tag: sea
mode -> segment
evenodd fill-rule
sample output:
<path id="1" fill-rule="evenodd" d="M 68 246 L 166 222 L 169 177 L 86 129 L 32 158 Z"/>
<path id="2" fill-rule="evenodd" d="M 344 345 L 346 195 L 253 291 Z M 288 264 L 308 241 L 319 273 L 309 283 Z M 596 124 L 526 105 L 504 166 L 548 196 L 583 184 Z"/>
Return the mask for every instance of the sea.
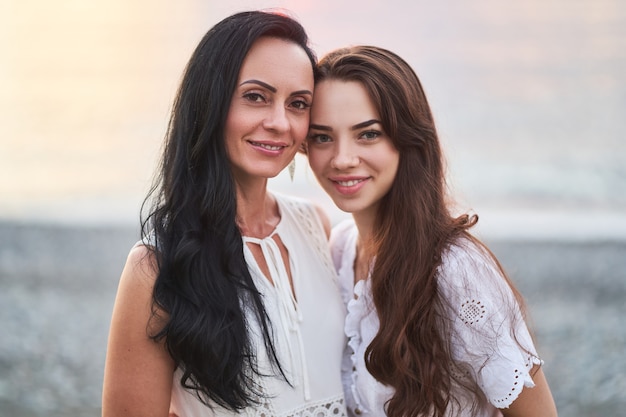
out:
<path id="1" fill-rule="evenodd" d="M 483 232 L 489 236 L 579 239 L 626 239 L 626 3 L 620 0 L 527 0 L 519 3 L 488 0 L 396 1 L 351 0 L 215 1 L 183 0 L 178 2 L 109 0 L 48 2 L 41 0 L 3 0 L 0 5 L 0 218 L 5 221 L 100 225 L 137 223 L 140 205 L 151 183 L 165 133 L 171 103 L 187 59 L 206 30 L 227 15 L 246 9 L 278 9 L 301 20 L 319 57 L 337 47 L 355 44 L 372 44 L 390 49 L 406 59 L 420 77 L 433 109 L 447 161 L 449 183 L 459 211 L 478 213 Z M 334 222 L 349 216 L 335 208 L 319 187 L 304 158 L 298 156 L 296 176 L 292 182 L 285 173 L 270 181 L 270 189 L 312 198 L 326 208 Z"/>

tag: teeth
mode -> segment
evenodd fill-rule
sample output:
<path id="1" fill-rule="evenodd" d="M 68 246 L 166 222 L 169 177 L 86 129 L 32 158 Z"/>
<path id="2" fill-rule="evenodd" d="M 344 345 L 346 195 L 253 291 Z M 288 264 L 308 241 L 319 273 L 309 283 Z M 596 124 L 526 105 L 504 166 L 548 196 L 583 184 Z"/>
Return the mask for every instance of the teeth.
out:
<path id="1" fill-rule="evenodd" d="M 265 144 L 258 143 L 254 143 L 255 145 L 263 148 L 268 150 L 275 151 L 279 150 L 283 147 L 279 146 L 273 146 Z"/>
<path id="2" fill-rule="evenodd" d="M 339 185 L 348 187 L 353 186 L 363 181 L 361 180 L 350 180 L 348 181 L 337 181 L 337 182 Z"/>

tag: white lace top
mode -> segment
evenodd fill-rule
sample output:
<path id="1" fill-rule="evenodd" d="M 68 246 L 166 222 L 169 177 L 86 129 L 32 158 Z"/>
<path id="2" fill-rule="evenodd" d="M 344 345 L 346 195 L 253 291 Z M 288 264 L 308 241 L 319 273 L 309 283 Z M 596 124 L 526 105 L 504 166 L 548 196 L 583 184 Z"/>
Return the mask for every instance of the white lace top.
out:
<path id="1" fill-rule="evenodd" d="M 245 257 L 257 289 L 262 293 L 264 303 L 273 331 L 273 338 L 280 362 L 292 386 L 277 376 L 268 376 L 259 382 L 266 396 L 263 406 L 247 409 L 238 414 L 216 406 L 211 410 L 180 385 L 180 369 L 175 372 L 170 411 L 180 417 L 232 416 L 237 415 L 264 417 L 287 417 L 306 416 L 325 417 L 346 416 L 340 369 L 345 338 L 343 331 L 345 313 L 322 224 L 314 207 L 303 200 L 275 194 L 281 215 L 281 220 L 271 235 L 263 239 L 244 237 L 244 243 L 251 242 L 260 245 L 269 268 L 274 286 L 263 275 L 248 245 L 244 244 Z M 251 332 L 256 333 L 259 370 L 270 375 L 277 375 L 270 367 L 258 324 L 250 317 Z M 295 294 L 294 298 L 281 253 L 272 236 L 279 235 L 289 253 L 289 259 Z"/>
<path id="2" fill-rule="evenodd" d="M 460 377 L 471 378 L 478 383 L 489 403 L 479 404 L 478 417 L 503 416 L 498 409 L 508 407 L 518 396 L 524 387 L 533 387 L 534 383 L 528 371 L 535 365 L 541 363 L 512 292 L 494 264 L 484 251 L 471 242 L 462 241 L 453 246 L 443 257 L 443 262 L 439 269 L 439 286 L 450 307 L 450 317 L 452 330 L 451 339 L 453 354 Z M 354 286 L 354 264 L 356 253 L 357 230 L 352 220 L 347 220 L 334 227 L 331 237 L 331 250 L 334 263 L 338 273 L 344 300 L 348 310 L 345 326 L 348 342 L 342 364 L 342 376 L 349 416 L 384 416 L 384 404 L 393 394 L 392 388 L 378 383 L 366 370 L 364 356 L 365 350 L 378 331 L 379 321 L 373 304 L 369 279 L 360 281 Z M 455 394 L 460 400 L 461 416 L 469 416 L 472 399 L 463 397 L 467 394 L 456 385 Z M 451 408 L 447 414 L 453 415 Z"/>

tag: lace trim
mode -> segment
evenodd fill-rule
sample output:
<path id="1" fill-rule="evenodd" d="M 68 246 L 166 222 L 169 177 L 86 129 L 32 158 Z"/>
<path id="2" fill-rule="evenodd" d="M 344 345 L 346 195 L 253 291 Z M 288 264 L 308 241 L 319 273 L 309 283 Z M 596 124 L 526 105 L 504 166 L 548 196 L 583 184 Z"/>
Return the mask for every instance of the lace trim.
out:
<path id="1" fill-rule="evenodd" d="M 338 395 L 338 396 L 321 400 L 316 402 L 307 404 L 295 409 L 293 409 L 281 414 L 276 413 L 272 405 L 269 401 L 264 404 L 256 410 L 255 417 L 347 417 L 346 407 L 345 409 L 344 399 L 342 395 Z"/>
<path id="2" fill-rule="evenodd" d="M 506 395 L 500 398 L 490 398 L 491 403 L 498 408 L 507 408 L 518 398 L 524 387 L 533 388 L 535 384 L 530 375 L 529 370 L 535 365 L 539 365 L 543 363 L 538 357 L 529 354 L 527 357 L 524 370 L 516 369 L 513 370 L 511 376 L 511 389 Z"/>
<path id="3" fill-rule="evenodd" d="M 328 243 L 317 213 L 313 207 L 296 200 L 286 200 L 285 203 L 291 207 L 300 225 L 311 239 L 312 246 L 318 255 L 317 259 L 322 259 L 325 267 L 330 271 L 334 272 L 335 270 L 330 257 L 328 249 Z"/>
<path id="4" fill-rule="evenodd" d="M 357 409 L 367 411 L 363 404 L 357 389 L 356 390 L 358 375 L 358 359 L 356 353 L 362 341 L 359 325 L 368 312 L 365 298 L 368 293 L 366 286 L 369 281 L 362 280 L 357 282 L 354 288 L 354 296 L 349 302 L 347 308 L 348 312 L 346 318 L 344 330 L 348 340 L 348 345 L 351 349 L 351 353 L 350 358 L 352 366 L 351 381 L 351 391 Z"/>
<path id="5" fill-rule="evenodd" d="M 472 325 L 477 323 L 483 319 L 486 313 L 486 309 L 484 305 L 479 301 L 473 300 L 467 300 L 462 304 L 460 308 L 459 315 L 463 322 L 467 325 Z"/>

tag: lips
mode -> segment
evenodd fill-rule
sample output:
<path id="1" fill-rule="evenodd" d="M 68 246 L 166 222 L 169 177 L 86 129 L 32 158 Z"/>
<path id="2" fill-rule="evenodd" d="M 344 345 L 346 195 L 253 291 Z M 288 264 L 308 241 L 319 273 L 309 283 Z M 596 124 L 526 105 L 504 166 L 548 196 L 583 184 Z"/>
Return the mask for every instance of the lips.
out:
<path id="1" fill-rule="evenodd" d="M 359 178 L 331 178 L 330 180 L 338 192 L 345 195 L 354 194 L 358 192 L 365 184 L 371 177 L 361 177 Z"/>
<path id="2" fill-rule="evenodd" d="M 287 146 L 281 145 L 275 145 L 249 141 L 251 142 L 248 142 L 254 146 L 262 148 L 271 151 L 278 151 L 283 149 Z"/>

